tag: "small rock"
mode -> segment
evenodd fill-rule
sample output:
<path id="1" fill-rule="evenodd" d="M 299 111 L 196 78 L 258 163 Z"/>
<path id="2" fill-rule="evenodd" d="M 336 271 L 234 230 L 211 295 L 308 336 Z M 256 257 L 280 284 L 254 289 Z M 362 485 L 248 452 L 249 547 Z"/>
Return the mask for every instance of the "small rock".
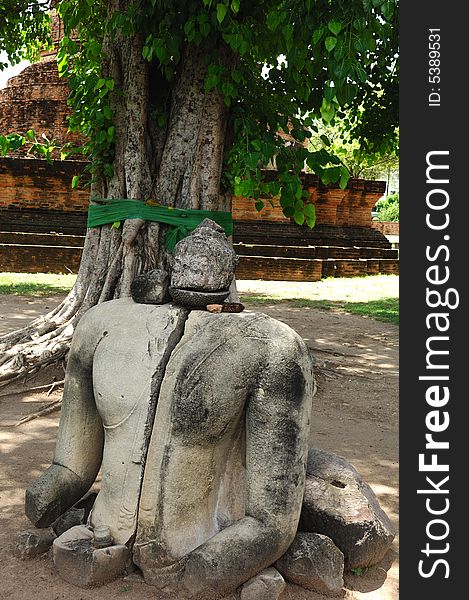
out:
<path id="1" fill-rule="evenodd" d="M 241 587 L 240 600 L 277 600 L 284 590 L 286 586 L 284 579 L 277 569 L 270 567 L 249 580 Z"/>
<path id="2" fill-rule="evenodd" d="M 57 536 L 59 536 L 63 533 L 69 529 L 74 526 L 80 525 L 85 523 L 85 509 L 77 509 L 72 507 L 52 523 L 51 526 Z"/>
<path id="3" fill-rule="evenodd" d="M 129 549 L 124 545 L 115 545 L 104 548 L 94 548 L 93 543 L 94 534 L 88 527 L 81 525 L 73 527 L 54 540 L 53 547 L 53 556 L 54 564 L 60 577 L 73 585 L 84 588 L 103 585 L 110 582 L 124 574 L 129 556 Z"/>
<path id="4" fill-rule="evenodd" d="M 90 492 L 77 502 L 68 510 L 54 521 L 51 525 L 56 535 L 59 536 L 72 527 L 77 525 L 81 525 L 86 523 L 90 512 L 97 496 L 97 492 Z"/>
<path id="5" fill-rule="evenodd" d="M 387 552 L 395 536 L 393 525 L 380 506 L 378 501 L 370 486 L 365 483 L 355 468 L 343 458 L 333 453 L 311 447 L 308 453 L 306 483 L 301 516 L 298 531 L 319 533 L 331 538 L 344 555 L 346 569 L 363 568 L 379 563 Z"/>
<path id="6" fill-rule="evenodd" d="M 131 294 L 134 301 L 138 303 L 149 304 L 163 304 L 170 301 L 169 291 L 169 275 L 164 269 L 155 269 L 139 275 L 133 281 L 131 285 Z"/>
<path id="7" fill-rule="evenodd" d="M 298 533 L 289 549 L 275 564 L 279 572 L 288 580 L 302 587 L 324 595 L 335 596 L 340 595 L 343 587 L 344 558 L 342 553 L 327 536 L 311 533 Z"/>
<path id="8" fill-rule="evenodd" d="M 34 558 L 47 552 L 52 545 L 56 535 L 53 529 L 49 527 L 50 528 L 36 529 L 32 529 L 26 530 L 20 533 L 18 539 L 14 552 L 15 556 L 22 559 Z"/>

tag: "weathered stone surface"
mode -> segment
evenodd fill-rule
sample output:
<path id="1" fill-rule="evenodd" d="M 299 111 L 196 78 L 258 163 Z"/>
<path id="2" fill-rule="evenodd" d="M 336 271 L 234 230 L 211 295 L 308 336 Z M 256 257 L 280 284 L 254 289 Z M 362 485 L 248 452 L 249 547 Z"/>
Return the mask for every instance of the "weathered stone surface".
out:
<path id="1" fill-rule="evenodd" d="M 51 526 L 57 536 L 59 536 L 72 527 L 86 523 L 85 515 L 85 511 L 83 508 L 79 509 L 72 507 L 57 519 Z"/>
<path id="2" fill-rule="evenodd" d="M 52 545 L 56 535 L 52 528 L 45 528 L 43 529 L 31 529 L 24 531 L 19 534 L 17 543 L 14 552 L 15 556 L 24 559 L 33 558 L 47 552 Z"/>
<path id="3" fill-rule="evenodd" d="M 175 304 L 192 309 L 206 309 L 208 305 L 212 305 L 215 302 L 222 302 L 229 296 L 229 290 L 218 292 L 197 291 L 171 287 L 169 292 Z"/>
<path id="4" fill-rule="evenodd" d="M 188 589 L 197 598 L 218 597 L 233 591 L 282 555 L 294 538 L 302 500 L 312 391 L 312 368 L 302 339 L 289 327 L 265 315 L 253 313 L 219 314 L 192 310 L 187 319 L 183 336 L 168 362 L 158 401 L 156 416 L 147 457 L 147 465 L 140 498 L 137 534 L 133 559 L 142 570 L 146 582 L 168 591 L 177 599 Z"/>
<path id="5" fill-rule="evenodd" d="M 159 389 L 171 351 L 182 336 L 187 311 L 169 304 L 161 305 L 136 304 L 129 297 L 94 306 L 82 319 L 75 332 L 68 362 L 60 424 L 53 465 L 27 490 L 26 512 L 30 519 L 48 525 L 54 521 L 83 496 L 91 486 L 101 465 L 103 474 L 100 491 L 94 504 L 90 520 L 92 527 L 109 526 L 116 544 L 126 543 L 135 533 L 138 503 L 146 449 L 151 430 Z M 106 430 L 106 443 L 103 451 L 103 430 Z"/>
<path id="6" fill-rule="evenodd" d="M 151 304 L 163 304 L 170 301 L 170 296 L 168 291 L 169 287 L 169 275 L 164 269 L 155 269 L 137 276 L 133 281 L 131 285 L 131 294 L 133 299 L 136 303 Z"/>
<path id="7" fill-rule="evenodd" d="M 85 524 L 87 520 L 97 496 L 97 492 L 91 492 L 87 494 L 62 515 L 57 518 L 51 525 L 56 535 L 59 536 L 72 527 L 78 525 Z"/>
<path id="8" fill-rule="evenodd" d="M 249 580 L 241 587 L 240 596 L 240 600 L 277 600 L 284 590 L 286 586 L 285 580 L 275 567 L 270 567 Z"/>
<path id="9" fill-rule="evenodd" d="M 53 541 L 53 558 L 56 569 L 62 579 L 76 586 L 84 588 L 102 585 L 111 581 L 124 574 L 129 556 L 129 549 L 124 545 L 115 545 L 104 548 L 94 548 L 93 543 L 93 531 L 82 525 L 70 529 Z"/>
<path id="10" fill-rule="evenodd" d="M 344 558 L 342 553 L 327 536 L 311 533 L 298 533 L 293 543 L 287 551 L 275 564 L 279 572 L 288 580 L 307 589 L 331 596 L 340 595 L 343 585 Z"/>
<path id="11" fill-rule="evenodd" d="M 70 469 L 58 464 L 53 463 L 26 491 L 25 504 L 25 514 L 36 527 L 48 527 L 61 515 L 65 513 L 77 500 L 87 492 L 93 481 L 85 481 L 78 475 Z M 94 452 L 83 455 L 83 460 L 92 462 Z"/>
<path id="12" fill-rule="evenodd" d="M 222 228 L 209 219 L 205 219 L 190 235 L 177 243 L 173 253 L 173 262 L 171 274 L 171 287 L 211 292 L 228 290 L 233 278 L 238 258 L 231 246 Z"/>
<path id="13" fill-rule="evenodd" d="M 109 527 L 115 544 L 126 544 L 136 532 L 138 502 L 143 476 L 143 468 L 161 382 L 165 372 L 165 367 L 173 349 L 182 336 L 187 311 L 169 304 L 159 305 L 135 304 L 128 298 L 107 303 L 102 312 L 106 314 L 107 324 L 100 320 L 100 327 L 107 332 L 94 352 L 93 361 L 94 395 L 106 434 L 106 441 L 103 454 L 101 487 L 90 515 L 90 524 L 94 527 Z M 94 326 L 92 335 L 97 336 Z"/>
<path id="14" fill-rule="evenodd" d="M 344 555 L 346 569 L 371 566 L 379 562 L 387 552 L 395 536 L 394 527 L 380 506 L 376 497 L 369 485 L 365 483 L 355 468 L 343 458 L 333 453 L 311 447 L 308 454 L 306 485 L 301 516 L 298 530 L 323 534 L 329 536 Z"/>

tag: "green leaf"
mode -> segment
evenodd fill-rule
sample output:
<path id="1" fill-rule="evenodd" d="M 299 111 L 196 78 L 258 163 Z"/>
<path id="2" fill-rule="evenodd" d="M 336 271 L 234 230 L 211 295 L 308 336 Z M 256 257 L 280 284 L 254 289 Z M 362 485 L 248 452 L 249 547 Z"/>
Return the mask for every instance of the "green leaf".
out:
<path id="1" fill-rule="evenodd" d="M 332 102 L 336 95 L 336 88 L 334 87 L 328 87 L 330 86 L 326 87 L 324 91 L 324 95 L 325 99 L 329 102 Z"/>
<path id="2" fill-rule="evenodd" d="M 27 138 L 32 141 L 36 140 L 35 139 L 35 134 L 33 130 L 31 129 L 25 133 L 26 138 Z"/>
<path id="3" fill-rule="evenodd" d="M 395 4 L 394 0 L 386 0 L 381 7 L 381 11 L 384 16 L 388 21 L 391 20 L 395 10 Z"/>
<path id="4" fill-rule="evenodd" d="M 305 221 L 305 216 L 304 212 L 300 211 L 296 211 L 293 216 L 294 221 L 299 225 L 303 225 Z"/>
<path id="5" fill-rule="evenodd" d="M 286 40 L 291 40 L 293 36 L 294 29 L 294 25 L 291 23 L 290 23 L 283 28 L 283 33 Z"/>
<path id="6" fill-rule="evenodd" d="M 118 229 L 120 227 L 121 223 L 120 221 L 116 221 L 112 223 L 111 228 Z"/>
<path id="7" fill-rule="evenodd" d="M 220 3 L 218 3 L 216 9 L 218 23 L 219 21 L 220 25 L 223 21 L 226 15 L 228 9 L 227 5 Z"/>
<path id="8" fill-rule="evenodd" d="M 203 22 L 199 24 L 199 28 L 201 33 L 204 37 L 207 37 L 209 35 L 210 31 L 211 28 L 209 23 L 207 22 Z"/>
<path id="9" fill-rule="evenodd" d="M 240 6 L 240 0 L 232 0 L 231 3 L 231 8 L 234 14 L 236 14 L 239 12 Z"/>
<path id="10" fill-rule="evenodd" d="M 312 39 L 314 44 L 317 44 L 320 40 L 323 34 L 324 30 L 322 27 L 313 32 L 313 34 Z"/>
<path id="11" fill-rule="evenodd" d="M 331 52 L 335 47 L 337 43 L 337 38 L 332 36 L 328 36 L 325 41 L 325 45 L 328 52 Z"/>
<path id="12" fill-rule="evenodd" d="M 328 102 L 325 98 L 323 100 L 320 111 L 322 117 L 324 121 L 329 122 L 333 119 L 335 113 L 335 109 L 332 103 Z"/>
<path id="13" fill-rule="evenodd" d="M 347 185 L 350 175 L 348 171 L 343 165 L 340 169 L 341 173 L 339 181 L 339 186 L 341 189 L 345 189 Z"/>
<path id="14" fill-rule="evenodd" d="M 257 211 L 261 211 L 264 207 L 265 206 L 263 201 L 261 200 L 260 200 L 255 203 L 255 207 Z"/>
<path id="15" fill-rule="evenodd" d="M 106 85 L 107 89 L 111 91 L 114 90 L 115 83 L 113 79 L 110 79 L 106 80 Z"/>
<path id="16" fill-rule="evenodd" d="M 293 217 L 295 210 L 293 206 L 289 205 L 283 208 L 283 212 L 286 217 L 289 218 Z"/>
<path id="17" fill-rule="evenodd" d="M 358 88 L 355 84 L 343 84 L 337 91 L 337 98 L 342 106 L 346 105 L 352 102 L 357 94 Z"/>
<path id="18" fill-rule="evenodd" d="M 331 144 L 330 140 L 329 139 L 326 135 L 322 134 L 320 137 L 324 144 L 329 147 Z"/>
<path id="19" fill-rule="evenodd" d="M 242 80 L 242 74 L 237 70 L 233 70 L 231 74 L 232 79 L 237 83 L 240 83 Z"/>
<path id="20" fill-rule="evenodd" d="M 308 203 L 304 205 L 304 210 L 303 208 L 306 217 L 310 218 L 314 218 L 316 213 L 315 208 L 315 204 L 311 203 Z"/>
<path id="21" fill-rule="evenodd" d="M 330 31 L 336 35 L 341 31 L 342 27 L 342 26 L 341 22 L 337 21 L 331 21 L 328 23 L 328 27 Z"/>
<path id="22" fill-rule="evenodd" d="M 76 189 L 80 181 L 80 176 L 78 175 L 76 175 L 72 177 L 72 189 Z"/>

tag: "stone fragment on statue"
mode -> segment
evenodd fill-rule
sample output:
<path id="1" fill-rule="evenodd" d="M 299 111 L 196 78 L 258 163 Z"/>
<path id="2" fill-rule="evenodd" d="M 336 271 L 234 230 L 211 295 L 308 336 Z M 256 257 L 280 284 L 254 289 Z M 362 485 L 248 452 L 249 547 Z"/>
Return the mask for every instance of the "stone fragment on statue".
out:
<path id="1" fill-rule="evenodd" d="M 207 311 L 213 313 L 218 313 L 222 312 L 231 313 L 235 313 L 242 312 L 245 307 L 241 303 L 233 302 L 226 302 L 222 304 L 210 304 L 206 306 Z"/>
<path id="2" fill-rule="evenodd" d="M 131 294 L 134 301 L 138 303 L 151 304 L 163 304 L 170 301 L 169 288 L 169 276 L 168 272 L 162 269 L 155 269 L 139 275 L 133 281 L 131 285 Z"/>
<path id="3" fill-rule="evenodd" d="M 223 305 L 221 304 L 210 304 L 206 306 L 207 311 L 213 313 L 221 313 L 223 308 Z"/>
<path id="4" fill-rule="evenodd" d="M 97 492 L 90 492 L 73 505 L 71 508 L 57 518 L 51 525 L 56 535 L 59 536 L 72 527 L 78 525 L 85 524 L 92 509 L 95 499 L 96 501 Z"/>
<path id="5" fill-rule="evenodd" d="M 212 292 L 228 291 L 233 278 L 238 258 L 221 227 L 210 219 L 204 219 L 196 229 L 188 236 L 177 243 L 173 253 L 173 261 L 171 275 L 171 287 L 189 290 Z"/>

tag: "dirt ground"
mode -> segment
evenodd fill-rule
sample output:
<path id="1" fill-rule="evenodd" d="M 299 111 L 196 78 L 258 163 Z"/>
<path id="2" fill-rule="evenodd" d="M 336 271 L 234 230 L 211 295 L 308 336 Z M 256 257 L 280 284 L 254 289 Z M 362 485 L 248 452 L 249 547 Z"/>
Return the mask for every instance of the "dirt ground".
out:
<path id="1" fill-rule="evenodd" d="M 397 529 L 398 525 L 398 327 L 363 317 L 309 308 L 295 308 L 285 302 L 262 306 L 257 309 L 287 323 L 302 336 L 311 350 L 316 366 L 317 392 L 313 399 L 311 443 L 321 448 L 339 453 L 354 465 L 373 490 Z M 12 555 L 18 532 L 30 527 L 23 510 L 24 490 L 51 463 L 59 419 L 58 412 L 15 426 L 20 419 L 60 398 L 60 390 L 48 394 L 48 390 L 25 392 L 26 388 L 64 378 L 63 372 L 55 370 L 43 373 L 6 390 L 0 388 L 0 437 L 1 459 L 0 486 L 0 569 L 1 575 L 0 600 L 99 600 L 146 600 L 158 598 L 154 589 L 131 577 L 96 589 L 84 590 L 75 588 L 59 579 L 48 555 L 23 562 Z M 398 537 L 381 564 L 366 570 L 360 575 L 346 574 L 343 598 L 347 600 L 397 600 L 398 596 Z M 54 306 L 61 297 L 31 298 L 0 295 L 0 334 L 16 329 Z M 289 584 L 280 600 L 325 600 L 325 596 Z"/>

